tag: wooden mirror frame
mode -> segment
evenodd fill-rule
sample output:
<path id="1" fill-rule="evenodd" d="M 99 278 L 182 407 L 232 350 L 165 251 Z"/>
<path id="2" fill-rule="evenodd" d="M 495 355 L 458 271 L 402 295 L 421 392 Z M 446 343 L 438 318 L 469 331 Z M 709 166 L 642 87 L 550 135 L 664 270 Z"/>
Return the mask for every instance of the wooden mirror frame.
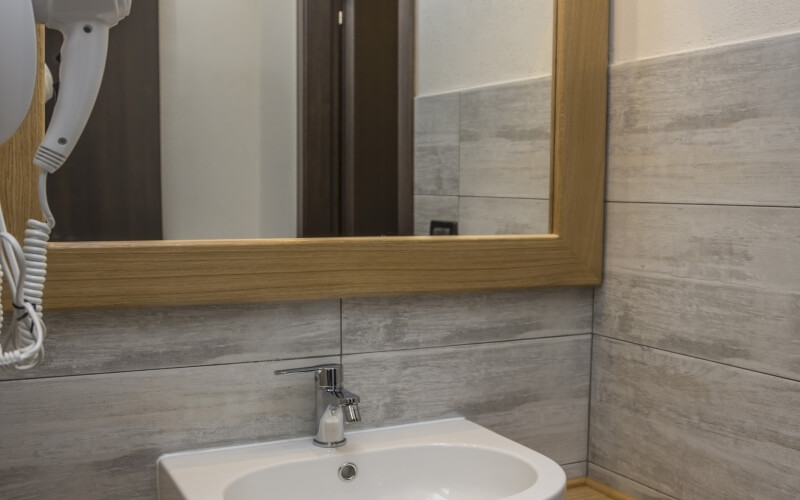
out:
<path id="1" fill-rule="evenodd" d="M 598 285 L 602 280 L 603 229 L 606 129 L 609 1 L 605 0 L 555 0 L 554 39 L 551 204 L 551 234 L 524 236 L 480 236 L 125 242 L 50 243 L 45 309 L 52 310 L 257 302 L 540 287 Z M 43 102 L 40 91 L 27 127 L 0 150 L 0 161 L 31 171 L 30 160 L 43 133 Z M 0 194 L 4 203 L 12 203 L 17 228 L 24 215 L 36 214 L 38 206 L 21 186 L 34 186 L 33 174 L 26 180 L 7 181 Z"/>

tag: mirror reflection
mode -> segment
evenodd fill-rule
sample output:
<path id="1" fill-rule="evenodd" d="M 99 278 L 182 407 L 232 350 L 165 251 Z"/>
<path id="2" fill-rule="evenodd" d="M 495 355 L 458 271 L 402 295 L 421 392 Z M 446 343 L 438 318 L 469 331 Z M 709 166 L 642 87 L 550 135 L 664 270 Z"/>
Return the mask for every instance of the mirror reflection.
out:
<path id="1" fill-rule="evenodd" d="M 457 234 L 539 234 L 548 232 L 549 201 L 553 0 L 149 0 L 136 2 L 129 18 L 112 31 L 106 75 L 96 109 L 68 168 L 61 169 L 50 182 L 51 201 L 58 221 L 53 240 L 67 241 Z M 46 63 L 58 75 L 58 34 L 48 31 Z"/>

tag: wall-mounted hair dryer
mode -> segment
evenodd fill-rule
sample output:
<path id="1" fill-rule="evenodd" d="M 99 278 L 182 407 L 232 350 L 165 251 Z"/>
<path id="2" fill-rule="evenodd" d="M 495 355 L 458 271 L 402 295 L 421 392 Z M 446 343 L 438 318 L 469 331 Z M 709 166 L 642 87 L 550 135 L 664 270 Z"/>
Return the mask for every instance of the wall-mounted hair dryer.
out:
<path id="1" fill-rule="evenodd" d="M 61 49 L 60 90 L 49 128 L 34 158 L 34 164 L 40 168 L 38 193 L 41 207 L 47 222 L 29 220 L 23 247 L 8 231 L 0 209 L 0 262 L 3 274 L 12 292 L 15 312 L 11 328 L 0 336 L 0 366 L 28 369 L 36 366 L 42 360 L 45 329 L 41 316 L 46 264 L 47 241 L 55 222 L 47 203 L 46 184 L 47 174 L 54 172 L 63 165 L 75 146 L 91 114 L 102 81 L 107 54 L 109 29 L 129 14 L 132 0 L 0 0 L 0 145 L 13 135 L 26 116 L 32 99 L 37 70 L 36 27 L 37 22 L 62 32 L 65 39 Z"/>

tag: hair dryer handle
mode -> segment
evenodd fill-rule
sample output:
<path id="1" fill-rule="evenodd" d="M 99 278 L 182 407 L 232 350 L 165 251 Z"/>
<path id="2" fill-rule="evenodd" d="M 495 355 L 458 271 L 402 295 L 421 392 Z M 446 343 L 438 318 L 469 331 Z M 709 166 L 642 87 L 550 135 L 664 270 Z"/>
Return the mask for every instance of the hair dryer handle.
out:
<path id="1" fill-rule="evenodd" d="M 73 150 L 84 129 L 93 109 L 103 78 L 108 47 L 109 26 L 100 22 L 75 23 L 62 31 L 64 40 L 61 50 L 61 61 L 59 94 L 50 124 L 43 140 L 34 158 L 34 163 L 51 174 L 62 166 Z"/>

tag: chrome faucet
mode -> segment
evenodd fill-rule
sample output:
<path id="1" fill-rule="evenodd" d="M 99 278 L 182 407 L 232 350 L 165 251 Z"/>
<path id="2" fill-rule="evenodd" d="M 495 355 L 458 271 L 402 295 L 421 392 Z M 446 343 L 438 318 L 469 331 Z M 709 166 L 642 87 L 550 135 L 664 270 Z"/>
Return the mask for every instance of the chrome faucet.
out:
<path id="1" fill-rule="evenodd" d="M 311 372 L 315 373 L 316 397 L 316 412 L 317 432 L 313 442 L 317 446 L 327 448 L 337 448 L 346 444 L 346 439 L 344 433 L 344 423 L 355 423 L 361 420 L 359 408 L 360 397 L 348 391 L 343 388 L 343 368 L 341 364 L 325 364 L 315 366 L 274 371 L 278 375 Z"/>

